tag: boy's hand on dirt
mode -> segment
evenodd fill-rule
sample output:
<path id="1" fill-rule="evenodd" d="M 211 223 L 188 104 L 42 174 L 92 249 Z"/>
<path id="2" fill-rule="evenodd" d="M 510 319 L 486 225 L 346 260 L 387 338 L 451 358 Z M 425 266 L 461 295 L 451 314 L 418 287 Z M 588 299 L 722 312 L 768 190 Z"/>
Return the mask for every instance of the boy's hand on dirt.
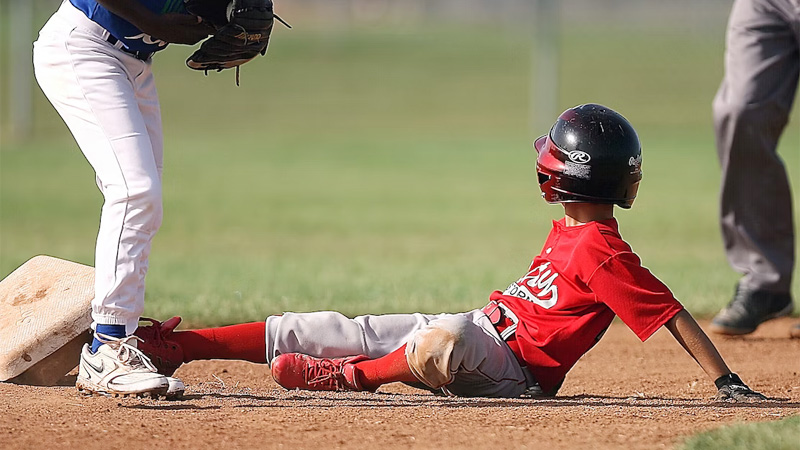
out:
<path id="1" fill-rule="evenodd" d="M 740 379 L 738 375 L 734 373 L 730 373 L 715 380 L 715 384 L 718 388 L 718 392 L 715 397 L 715 401 L 740 402 L 754 402 L 768 400 L 767 397 L 751 389 Z"/>

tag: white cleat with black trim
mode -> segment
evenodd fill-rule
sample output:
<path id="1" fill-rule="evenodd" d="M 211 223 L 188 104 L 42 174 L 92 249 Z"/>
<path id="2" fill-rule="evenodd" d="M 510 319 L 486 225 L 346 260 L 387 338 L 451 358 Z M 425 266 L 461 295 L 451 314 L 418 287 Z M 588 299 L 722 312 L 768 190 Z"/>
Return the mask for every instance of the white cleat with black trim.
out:
<path id="1" fill-rule="evenodd" d="M 170 387 L 170 382 L 166 376 L 159 374 L 149 359 L 137 349 L 136 344 L 138 339 L 135 335 L 118 339 L 96 334 L 97 338 L 103 343 L 93 355 L 88 344 L 83 346 L 79 366 L 79 372 L 76 382 L 77 389 L 83 393 L 110 396 L 148 396 L 154 398 L 167 395 Z M 179 395 L 183 393 L 183 383 L 178 380 L 179 385 L 175 383 L 175 392 L 180 391 Z"/>
<path id="2" fill-rule="evenodd" d="M 166 400 L 172 400 L 181 399 L 185 391 L 185 385 L 180 379 L 172 377 L 166 377 L 168 381 L 168 388 L 165 394 Z"/>

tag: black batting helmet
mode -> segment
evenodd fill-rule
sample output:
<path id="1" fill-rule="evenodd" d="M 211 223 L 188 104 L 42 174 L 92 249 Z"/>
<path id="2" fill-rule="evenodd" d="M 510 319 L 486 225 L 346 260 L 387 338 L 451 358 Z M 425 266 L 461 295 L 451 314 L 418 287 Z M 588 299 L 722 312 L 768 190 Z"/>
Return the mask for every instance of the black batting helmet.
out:
<path id="1" fill-rule="evenodd" d="M 564 111 L 553 126 L 548 135 L 540 137 L 533 144 L 538 153 L 537 164 L 538 179 L 543 198 L 550 203 L 575 202 L 615 204 L 630 209 L 636 196 L 639 183 L 642 177 L 641 166 L 642 161 L 640 141 L 635 130 L 623 116 L 608 107 L 596 104 L 585 104 Z"/>

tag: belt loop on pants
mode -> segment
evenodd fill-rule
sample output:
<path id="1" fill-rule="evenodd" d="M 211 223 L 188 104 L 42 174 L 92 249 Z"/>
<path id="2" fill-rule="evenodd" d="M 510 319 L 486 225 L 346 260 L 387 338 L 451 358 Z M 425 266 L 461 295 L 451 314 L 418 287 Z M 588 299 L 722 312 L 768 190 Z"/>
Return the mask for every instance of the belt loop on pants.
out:
<path id="1" fill-rule="evenodd" d="M 503 341 L 508 345 L 509 349 L 513 352 L 519 363 L 526 380 L 527 388 L 524 395 L 533 396 L 541 395 L 541 388 L 526 363 L 522 358 L 518 342 L 517 342 L 515 333 L 519 322 L 519 318 L 512 310 L 502 303 L 492 300 L 486 306 L 482 308 L 482 312 L 487 316 Z"/>
<path id="2" fill-rule="evenodd" d="M 105 37 L 106 41 L 116 48 L 135 57 L 136 58 L 143 61 L 147 61 L 153 54 L 153 52 L 137 51 L 131 50 L 126 47 L 121 41 L 106 31 L 107 36 Z"/>
<path id="3" fill-rule="evenodd" d="M 507 342 L 514 338 L 514 334 L 516 330 L 519 320 L 513 311 L 503 304 L 492 300 L 486 306 L 481 309 L 488 317 L 502 339 Z"/>

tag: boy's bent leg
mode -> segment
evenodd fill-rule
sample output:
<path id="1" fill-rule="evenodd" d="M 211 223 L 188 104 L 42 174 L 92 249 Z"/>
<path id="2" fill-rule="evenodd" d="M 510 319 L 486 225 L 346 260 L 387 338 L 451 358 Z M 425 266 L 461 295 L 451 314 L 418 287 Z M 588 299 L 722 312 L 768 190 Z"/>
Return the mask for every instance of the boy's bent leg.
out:
<path id="1" fill-rule="evenodd" d="M 478 310 L 468 313 L 448 316 L 432 321 L 423 329 L 416 333 L 406 348 L 406 356 L 411 372 L 422 382 L 433 389 L 441 389 L 449 394 L 465 396 L 506 397 L 519 397 L 534 380 L 529 380 L 510 349 L 499 337 L 485 314 Z"/>
<path id="2" fill-rule="evenodd" d="M 432 389 L 441 389 L 448 393 L 465 396 L 516 397 L 521 395 L 533 381 L 526 378 L 525 373 L 508 347 L 500 338 L 486 316 L 480 310 L 467 313 L 437 316 L 426 325 L 417 329 L 412 335 L 407 344 L 380 358 L 370 359 L 363 355 L 339 358 L 321 358 L 298 353 L 287 353 L 277 356 L 272 362 L 272 375 L 279 384 L 290 389 L 341 391 L 376 390 L 380 385 L 391 382 L 423 383 Z"/>
<path id="3" fill-rule="evenodd" d="M 395 381 L 420 382 L 408 366 L 405 345 L 431 321 L 453 316 L 452 314 L 429 315 L 417 314 L 403 314 L 372 316 L 360 316 L 352 319 L 335 312 L 316 312 L 299 314 L 289 313 L 268 318 L 266 328 L 268 353 L 275 356 L 271 361 L 273 378 L 284 387 L 314 390 L 374 390 L 382 384 Z"/>
<path id="4" fill-rule="evenodd" d="M 453 376 L 458 369 L 459 363 L 455 364 L 454 370 L 451 370 L 455 346 L 461 347 L 469 344 L 470 339 L 464 337 L 468 333 L 470 321 L 459 317 L 436 320 L 423 329 L 418 331 L 406 347 L 405 352 L 406 361 L 410 371 L 421 382 L 433 389 L 438 389 L 453 381 Z"/>
<path id="5" fill-rule="evenodd" d="M 381 358 L 354 362 L 354 379 L 359 386 L 364 390 L 374 391 L 383 384 L 394 382 L 402 382 L 417 385 L 420 383 L 420 379 L 412 371 L 408 361 L 407 350 L 406 344 L 393 352 Z"/>

